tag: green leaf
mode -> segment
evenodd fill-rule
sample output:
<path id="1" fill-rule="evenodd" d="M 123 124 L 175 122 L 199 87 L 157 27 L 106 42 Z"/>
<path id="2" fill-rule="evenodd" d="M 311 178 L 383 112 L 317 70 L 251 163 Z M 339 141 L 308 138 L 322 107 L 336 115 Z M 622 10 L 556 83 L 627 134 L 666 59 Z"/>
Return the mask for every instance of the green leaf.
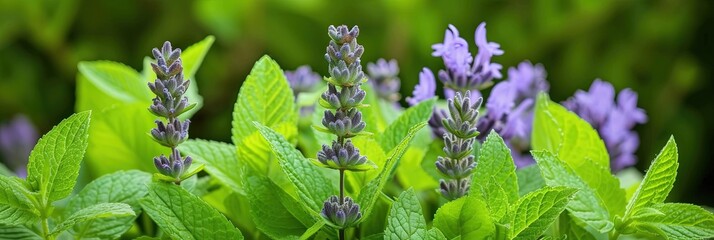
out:
<path id="1" fill-rule="evenodd" d="M 462 239 L 485 239 L 495 234 L 496 230 L 487 208 L 486 203 L 478 197 L 473 195 L 469 195 L 450 202 L 438 208 L 433 222 L 433 226 L 439 229 L 445 235 L 447 239 L 452 239 L 458 237 Z"/>
<path id="2" fill-rule="evenodd" d="M 714 238 L 714 214 L 700 207 L 694 205 L 678 203 L 662 203 L 658 204 L 654 204 L 652 208 L 662 213 L 651 215 L 647 218 L 639 219 L 630 226 L 640 232 L 652 232 L 660 234 L 662 237 L 672 239 L 709 239 Z"/>
<path id="3" fill-rule="evenodd" d="M 553 153 L 579 173 L 582 166 L 586 166 L 595 163 L 609 169 L 609 156 L 606 148 L 603 142 L 597 133 L 590 124 L 580 118 L 574 113 L 569 111 L 562 106 L 550 100 L 547 94 L 542 93 L 538 95 L 534 116 L 532 141 L 533 150 L 547 150 Z"/>
<path id="4" fill-rule="evenodd" d="M 304 234 L 300 236 L 300 240 L 304 240 L 308 239 L 322 229 L 323 226 L 325 226 L 325 222 L 323 221 L 318 221 L 312 226 L 306 230 Z"/>
<path id="5" fill-rule="evenodd" d="M 200 199 L 179 186 L 168 183 L 158 182 L 152 182 L 149 186 L 149 195 L 140 201 L 141 206 L 152 219 L 157 223 L 164 233 L 174 239 L 243 239 L 241 232 L 232 225 L 223 215 Z"/>
<path id="6" fill-rule="evenodd" d="M 361 89 L 366 92 L 366 95 L 363 104 L 371 106 L 366 108 L 362 108 L 361 111 L 363 119 L 367 124 L 364 131 L 374 133 L 379 133 L 384 132 L 388 125 L 387 120 L 383 113 L 378 106 L 379 102 L 379 99 L 371 84 L 362 84 Z M 322 112 L 317 113 L 322 115 Z"/>
<path id="7" fill-rule="evenodd" d="M 26 240 L 41 240 L 42 238 L 38 234 L 27 228 L 23 226 L 10 226 L 0 225 L 0 239 Z"/>
<path id="8" fill-rule="evenodd" d="M 471 189 L 472 193 L 477 193 L 477 191 L 487 204 L 491 216 L 494 221 L 499 221 L 506 215 L 508 208 L 510 204 L 506 191 L 502 186 L 496 179 L 492 177 L 487 177 L 489 178 L 483 179 L 479 182 L 474 183 Z"/>
<path id="9" fill-rule="evenodd" d="M 522 196 L 526 195 L 526 194 L 541 188 L 545 186 L 544 178 L 541 175 L 540 170 L 538 166 L 534 164 L 529 166 L 518 169 L 516 172 L 519 188 L 519 195 Z"/>
<path id="10" fill-rule="evenodd" d="M 413 189 L 410 188 L 400 194 L 397 200 L 393 203 L 388 216 L 388 223 L 385 231 L 385 235 L 384 239 L 425 239 L 427 234 L 427 225 L 422 213 L 422 209 L 417 196 Z"/>
<path id="11" fill-rule="evenodd" d="M 510 236 L 514 239 L 536 239 L 547 230 L 550 225 L 554 222 L 565 208 L 569 201 L 569 199 L 577 190 L 565 187 L 545 187 L 541 189 L 526 195 L 515 203 L 510 214 L 512 215 L 510 227 Z"/>
<path id="12" fill-rule="evenodd" d="M 156 156 L 169 153 L 169 149 L 155 142 L 149 134 L 151 129 L 155 127 L 155 118 L 147 109 L 147 103 L 137 103 L 128 105 L 117 106 L 95 112 L 89 131 L 89 144 L 86 155 L 86 165 L 94 178 L 121 170 L 129 170 L 136 169 L 148 172 L 157 172 L 152 160 Z"/>
<path id="13" fill-rule="evenodd" d="M 70 228 L 75 225 L 83 222 L 106 218 L 111 218 L 127 216 L 135 216 L 134 212 L 130 206 L 124 203 L 98 203 L 100 204 L 93 205 L 75 212 L 66 219 L 57 225 L 50 233 L 51 235 L 55 235 Z"/>
<path id="14" fill-rule="evenodd" d="M 27 180 L 33 190 L 38 191 L 41 197 L 41 204 L 47 204 L 66 197 L 71 193 L 77 180 L 81 162 L 88 144 L 88 134 L 91 111 L 87 111 L 74 114 L 57 125 L 40 139 L 32 151 L 29 158 Z"/>
<path id="15" fill-rule="evenodd" d="M 478 162 L 478 166 L 475 170 L 472 176 L 472 182 L 476 183 L 484 187 L 490 192 L 494 192 L 498 190 L 489 190 L 492 188 L 501 189 L 505 191 L 507 203 L 513 203 L 519 198 L 518 183 L 515 167 L 509 148 L 505 144 L 503 140 L 495 131 L 491 131 L 483 144 L 481 148 Z M 506 205 L 505 203 L 493 202 L 488 200 L 492 198 L 485 198 L 490 206 L 495 204 Z"/>
<path id="16" fill-rule="evenodd" d="M 427 239 L 432 240 L 448 240 L 440 230 L 436 228 L 433 228 L 427 231 Z"/>
<path id="17" fill-rule="evenodd" d="M 240 171 L 236 169 L 242 169 L 243 165 L 238 161 L 234 145 L 227 143 L 212 141 L 208 140 L 192 139 L 183 143 L 179 146 L 179 150 L 183 153 L 193 158 L 195 162 L 205 164 L 205 169 L 209 174 L 217 179 L 231 190 L 245 195 L 242 187 Z"/>
<path id="18" fill-rule="evenodd" d="M 362 219 L 366 219 L 370 215 L 376 201 L 381 192 L 381 190 L 389 179 L 392 171 L 395 167 L 401 157 L 403 156 L 412 140 L 418 131 L 426 125 L 425 121 L 412 126 L 405 137 L 388 155 L 389 157 L 376 178 L 372 179 L 367 185 L 362 188 L 356 200 L 362 210 L 363 215 Z"/>
<path id="19" fill-rule="evenodd" d="M 376 138 L 380 145 L 385 151 L 389 151 L 395 147 L 406 135 L 410 127 L 422 122 L 428 121 L 432 114 L 434 103 L 435 105 L 436 98 L 432 98 L 428 100 L 423 101 L 416 105 L 409 108 L 384 130 L 382 134 L 378 134 Z"/>
<path id="20" fill-rule="evenodd" d="M 360 154 L 366 157 L 370 161 L 374 163 L 379 168 L 383 168 L 387 158 L 386 154 L 375 140 L 371 138 L 353 138 L 352 141 L 355 147 L 360 150 Z M 370 181 L 378 176 L 379 171 L 345 171 L 345 190 L 348 195 L 357 196 L 363 187 L 369 183 Z"/>
<path id="21" fill-rule="evenodd" d="M 106 175 L 94 180 L 85 186 L 78 194 L 71 198 L 65 211 L 67 215 L 74 213 L 97 204 L 106 203 L 124 203 L 129 205 L 137 212 L 140 210 L 138 201 L 148 193 L 146 186 L 151 180 L 151 174 L 136 170 L 130 170 L 128 171 L 121 171 Z M 121 216 L 119 217 L 110 217 L 79 223 L 74 226 L 75 237 L 80 238 L 95 238 L 114 239 L 118 238 L 125 232 L 130 229 L 136 216 Z"/>
<path id="22" fill-rule="evenodd" d="M 297 123 L 297 113 L 294 102 L 293 94 L 280 66 L 272 59 L 266 55 L 256 62 L 250 73 L 242 85 L 236 102 L 234 108 L 232 126 L 232 139 L 234 144 L 240 149 L 242 143 L 245 139 L 256 131 L 252 122 L 258 122 L 268 127 L 274 127 L 280 124 L 287 122 L 295 126 Z"/>
<path id="23" fill-rule="evenodd" d="M 636 191 L 627 206 L 625 217 L 626 218 L 634 214 L 641 209 L 664 201 L 673 187 L 679 165 L 678 160 L 678 151 L 676 143 L 673 137 L 670 137 L 669 141 L 653 161 L 638 189 Z"/>
<path id="24" fill-rule="evenodd" d="M 94 61 L 90 62 L 79 62 L 78 67 L 79 73 L 77 79 L 77 101 L 75 111 L 100 110 L 116 105 L 120 105 L 136 103 L 144 103 L 148 106 L 152 98 L 152 94 L 138 72 L 130 67 L 120 63 L 108 61 Z"/>
<path id="25" fill-rule="evenodd" d="M 569 166 L 547 151 L 532 151 L 532 154 L 539 166 L 543 177 L 548 186 L 562 186 L 577 189 L 578 191 L 575 196 L 566 207 L 572 214 L 594 228 L 601 232 L 607 232 L 611 230 L 614 225 L 604 203 L 598 196 L 595 190 L 589 187 Z"/>
<path id="26" fill-rule="evenodd" d="M 321 221 L 317 221 L 307 212 L 304 209 L 299 202 L 266 177 L 254 175 L 256 176 L 244 176 L 244 182 L 250 208 L 250 214 L 254 222 L 259 230 L 271 238 L 275 239 L 296 238 L 304 233 L 309 225 Z M 314 214 L 318 217 L 316 211 Z"/>
<path id="27" fill-rule="evenodd" d="M 22 185 L 23 180 L 16 177 L 12 177 L 0 176 L 0 224 L 14 225 L 32 223 L 38 221 L 39 215 L 32 202 L 30 192 L 26 187 Z"/>
<path id="28" fill-rule="evenodd" d="M 330 180 L 320 172 L 318 167 L 312 164 L 302 156 L 301 152 L 291 145 L 284 137 L 273 130 L 257 122 L 254 122 L 260 133 L 270 144 L 271 149 L 275 153 L 282 168 L 288 177 L 298 190 L 298 194 L 303 202 L 311 209 L 318 211 L 322 208 L 322 201 L 328 198 L 336 192 Z"/>

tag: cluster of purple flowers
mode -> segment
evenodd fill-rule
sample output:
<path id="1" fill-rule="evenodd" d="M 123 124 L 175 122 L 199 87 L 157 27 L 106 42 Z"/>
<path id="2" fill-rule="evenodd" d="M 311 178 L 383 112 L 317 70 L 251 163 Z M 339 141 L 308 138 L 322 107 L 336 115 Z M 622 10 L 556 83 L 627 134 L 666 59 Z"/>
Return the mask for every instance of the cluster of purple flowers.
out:
<path id="1" fill-rule="evenodd" d="M 9 122 L 5 124 L 0 125 L 0 152 L 4 160 L 4 164 L 16 173 L 18 177 L 25 178 L 27 174 L 26 166 L 31 152 L 39 137 L 38 133 L 30 120 L 23 115 L 18 115 Z"/>
<path id="2" fill-rule="evenodd" d="M 182 62 L 180 57 L 181 51 L 179 48 L 173 49 L 170 42 L 166 41 L 161 50 L 155 48 L 151 51 L 157 62 L 151 64 L 153 70 L 156 74 L 157 78 L 153 83 L 149 82 L 148 86 L 156 96 L 153 100 L 153 104 L 149 107 L 149 111 L 155 115 L 166 119 L 166 122 L 156 119 L 157 127 L 151 130 L 151 135 L 155 141 L 164 146 L 171 148 L 171 153 L 168 157 L 163 155 L 154 158 L 154 163 L 159 172 L 174 179 L 179 182 L 184 173 L 188 170 L 192 162 L 192 158 L 188 156 L 182 158 L 177 146 L 188 138 L 189 119 L 182 121 L 177 117 L 193 108 L 196 104 L 188 104 L 188 98 L 184 96 L 188 89 L 190 82 L 188 79 L 184 79 Z"/>
<path id="3" fill-rule="evenodd" d="M 635 152 L 639 145 L 639 138 L 637 134 L 632 128 L 637 124 L 641 124 L 647 122 L 647 116 L 643 109 L 637 108 L 637 94 L 633 91 L 629 89 L 621 90 L 615 100 L 615 90 L 612 84 L 597 79 L 592 84 L 588 92 L 580 90 L 575 93 L 575 95 L 563 103 L 564 106 L 577 114 L 592 125 L 598 132 L 604 141 L 609 152 L 612 170 L 617 171 L 636 163 L 636 159 Z"/>
<path id="4" fill-rule="evenodd" d="M 398 64 L 396 60 L 392 59 L 388 61 L 384 59 L 378 59 L 377 63 L 368 63 L 367 70 L 369 77 L 369 81 L 374 88 L 375 92 L 378 97 L 390 102 L 397 102 L 400 98 L 399 90 L 401 83 L 400 79 L 398 78 L 399 70 Z"/>
<path id="5" fill-rule="evenodd" d="M 287 80 L 293 92 L 296 99 L 300 93 L 305 93 L 314 91 L 318 84 L 321 79 L 320 75 L 312 71 L 311 66 L 304 65 L 299 67 L 293 71 L 285 71 L 284 73 Z"/>
<path id="6" fill-rule="evenodd" d="M 353 225 L 362 217 L 358 206 L 351 198 L 344 196 L 344 170 L 361 171 L 367 169 L 365 165 L 369 163 L 366 157 L 362 156 L 350 139 L 363 131 L 366 125 L 362 118 L 362 114 L 359 110 L 367 93 L 359 87 L 367 80 L 362 70 L 360 58 L 364 50 L 357 42 L 359 31 L 357 25 L 351 29 L 344 25 L 336 27 L 331 25 L 328 29 L 328 33 L 331 39 L 329 43 L 325 57 L 329 65 L 330 78 L 326 79 L 329 89 L 321 95 L 320 104 L 326 108 L 322 122 L 327 131 L 337 136 L 331 145 L 324 144 L 317 155 L 317 160 L 321 166 L 339 170 L 340 174 L 340 195 L 331 197 L 325 201 L 321 215 L 333 225 L 341 229 L 340 234 L 344 234 L 344 229 Z"/>
<path id="7" fill-rule="evenodd" d="M 546 79 L 546 71 L 542 65 L 523 61 L 518 66 L 509 68 L 507 80 L 500 82 L 493 87 L 485 105 L 486 113 L 478 119 L 478 130 L 485 132 L 494 130 L 500 134 L 511 149 L 516 166 L 522 167 L 534 163 L 529 153 L 535 101 L 538 93 L 549 91 L 549 85 Z M 634 125 L 644 123 L 647 118 L 643 110 L 637 107 L 637 94 L 628 89 L 621 91 L 615 103 L 615 91 L 611 84 L 597 80 L 588 92 L 578 91 L 574 97 L 563 104 L 594 126 L 605 142 L 611 157 L 613 172 L 634 164 L 636 160 L 634 153 L 639 143 L 639 138 L 632 129 Z M 439 71 L 438 78 L 444 85 L 444 92 L 446 99 L 453 99 L 454 93 L 471 91 L 471 100 L 475 102 L 481 95 L 481 91 L 493 85 L 493 79 L 502 77 L 500 72 L 502 65 L 491 62 L 491 57 L 504 54 L 497 43 L 487 42 L 485 23 L 481 23 L 476 29 L 475 40 L 478 50 L 476 57 L 472 57 L 468 49 L 468 42 L 459 36 L 459 31 L 451 24 L 446 31 L 443 43 L 433 44 L 433 56 L 442 58 L 446 69 Z M 419 83 L 415 88 L 411 97 L 406 100 L 411 106 L 436 95 L 436 81 L 431 69 L 425 68 L 419 73 Z M 436 108 L 429 123 L 435 136 L 442 138 L 447 131 L 442 122 L 449 116 L 446 111 Z M 484 137 L 479 135 L 478 140 L 484 141 Z"/>

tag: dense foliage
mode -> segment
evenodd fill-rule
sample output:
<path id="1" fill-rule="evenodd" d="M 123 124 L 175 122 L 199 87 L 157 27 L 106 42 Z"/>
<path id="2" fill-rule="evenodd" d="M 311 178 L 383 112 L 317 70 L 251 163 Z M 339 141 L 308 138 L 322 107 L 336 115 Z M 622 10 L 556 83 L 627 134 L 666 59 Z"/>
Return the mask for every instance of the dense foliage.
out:
<path id="1" fill-rule="evenodd" d="M 211 36 L 181 51 L 166 43 L 161 50 L 155 49 L 153 59 L 147 57 L 141 73 L 119 63 L 104 61 L 79 63 L 76 112 L 43 136 L 32 150 L 27 168 L 27 178 L 0 175 L 0 238 L 23 239 L 120 238 L 223 239 L 455 239 L 515 239 L 562 238 L 589 239 L 646 238 L 701 239 L 714 237 L 714 214 L 695 205 L 664 202 L 673 187 L 679 165 L 678 148 L 673 137 L 667 142 L 642 178 L 626 183 L 611 173 L 619 167 L 622 144 L 632 140 L 609 139 L 606 134 L 612 128 L 625 133 L 647 116 L 636 106 L 636 94 L 623 90 L 617 98 L 594 94 L 608 108 L 589 108 L 585 92 L 571 100 L 569 109 L 551 100 L 534 65 L 527 63 L 509 72 L 508 80 L 492 83 L 501 76 L 501 65 L 490 60 L 503 52 L 496 43 L 486 41 L 484 23 L 476 29 L 477 54 L 473 56 L 455 28 L 449 27 L 443 43 L 434 45 L 434 55 L 443 59 L 446 67 L 437 76 L 445 86 L 446 101 L 435 99 L 435 76 L 426 68 L 408 109 L 395 104 L 394 72 L 399 70 L 384 61 L 370 68 L 370 85 L 360 63 L 363 47 L 357 43 L 359 28 L 329 27 L 330 42 L 325 55 L 330 71 L 326 86 L 317 86 L 310 69 L 285 73 L 276 61 L 267 56 L 260 58 L 241 87 L 233 109 L 232 143 L 188 138 L 188 118 L 203 106 L 195 84 L 189 84 L 214 40 Z M 88 173 L 98 177 L 72 196 L 83 159 Z M 587 117 L 598 116 L 603 114 L 617 124 L 629 119 L 624 126 L 609 127 Z M 488 100 L 481 98 L 490 89 Z"/>

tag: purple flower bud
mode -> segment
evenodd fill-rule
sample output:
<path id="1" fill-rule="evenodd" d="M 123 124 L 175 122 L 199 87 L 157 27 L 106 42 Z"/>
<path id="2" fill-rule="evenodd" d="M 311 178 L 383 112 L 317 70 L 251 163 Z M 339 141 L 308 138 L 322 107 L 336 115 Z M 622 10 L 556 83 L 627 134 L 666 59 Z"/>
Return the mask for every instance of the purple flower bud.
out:
<path id="1" fill-rule="evenodd" d="M 322 146 L 322 150 L 319 151 L 317 157 L 318 161 L 324 165 L 330 168 L 342 170 L 351 169 L 358 169 L 360 165 L 364 164 L 368 161 L 365 156 L 360 155 L 359 149 L 358 149 L 352 144 L 351 140 L 346 140 L 343 146 L 337 141 L 333 141 L 332 147 L 325 145 Z"/>
<path id="2" fill-rule="evenodd" d="M 23 115 L 17 115 L 8 123 L 0 125 L 0 154 L 1 152 L 5 164 L 11 169 L 15 171 L 18 176 L 24 178 L 27 174 L 25 166 L 26 166 L 31 152 L 39 138 L 37 131 L 29 119 Z"/>
<path id="3" fill-rule="evenodd" d="M 449 200 L 454 200 L 467 195 L 470 189 L 471 182 L 471 178 L 463 178 L 459 179 L 440 179 L 440 191 L 445 198 Z"/>
<path id="4" fill-rule="evenodd" d="M 353 108 L 346 111 L 340 109 L 336 110 L 334 114 L 330 110 L 326 110 L 323 117 L 322 123 L 329 131 L 339 137 L 346 138 L 350 138 L 355 136 L 365 128 L 366 124 L 362 120 L 361 112 Z"/>
<path id="5" fill-rule="evenodd" d="M 575 95 L 563 103 L 564 106 L 577 114 L 586 121 L 590 123 L 598 132 L 604 141 L 610 157 L 612 171 L 617 171 L 635 164 L 636 160 L 635 153 L 639 145 L 639 138 L 636 132 L 632 128 L 637 124 L 644 124 L 647 120 L 647 116 L 643 109 L 637 108 L 637 94 L 629 89 L 625 89 L 620 92 L 615 100 L 615 88 L 609 83 L 596 79 L 592 84 L 588 92 L 578 90 Z"/>
<path id="6" fill-rule="evenodd" d="M 369 75 L 369 81 L 374 87 L 377 96 L 388 101 L 395 102 L 400 99 L 399 90 L 401 83 L 398 76 L 399 72 L 399 68 L 396 60 L 392 58 L 389 62 L 384 59 L 380 59 L 375 63 L 368 63 L 367 68 Z"/>
<path id="7" fill-rule="evenodd" d="M 415 105 L 422 101 L 426 100 L 435 96 L 436 88 L 436 82 L 433 74 L 431 70 L 427 68 L 423 68 L 419 75 L 419 84 L 416 85 L 414 89 L 411 97 L 407 97 L 406 101 L 411 106 Z"/>
<path id="8" fill-rule="evenodd" d="M 339 197 L 335 196 L 331 196 L 329 199 L 324 202 L 323 208 L 320 213 L 322 217 L 326 219 L 330 224 L 342 229 L 352 226 L 357 223 L 357 222 L 362 216 L 359 205 L 355 202 L 349 197 L 344 197 L 344 202 L 340 203 Z"/>

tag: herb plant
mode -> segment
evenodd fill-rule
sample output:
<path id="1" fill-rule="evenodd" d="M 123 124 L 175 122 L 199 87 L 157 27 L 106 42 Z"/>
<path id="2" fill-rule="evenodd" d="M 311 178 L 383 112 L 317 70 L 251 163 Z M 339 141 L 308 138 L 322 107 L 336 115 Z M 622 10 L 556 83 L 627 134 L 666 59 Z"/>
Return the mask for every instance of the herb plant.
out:
<path id="1" fill-rule="evenodd" d="M 637 93 L 623 89 L 616 98 L 613 86 L 598 79 L 588 92 L 580 92 L 562 105 L 550 99 L 544 66 L 526 61 L 508 70 L 507 79 L 499 81 L 502 67 L 491 59 L 505 53 L 497 43 L 487 41 L 484 22 L 475 31 L 477 53 L 474 57 L 454 26 L 449 26 L 443 43 L 435 44 L 433 56 L 443 58 L 445 67 L 436 75 L 425 67 L 412 96 L 406 98 L 409 108 L 399 106 L 398 62 L 381 60 L 368 65 L 368 75 L 362 71 L 361 59 L 364 47 L 357 43 L 359 28 L 328 27 L 326 86 L 320 86 L 319 76 L 308 66 L 285 72 L 267 55 L 258 60 L 240 88 L 234 107 L 230 143 L 188 138 L 189 117 L 202 106 L 194 75 L 214 40 L 211 36 L 181 51 L 167 42 L 145 59 L 142 73 L 118 63 L 105 61 L 83 62 L 78 65 L 76 113 L 64 120 L 39 140 L 30 155 L 25 180 L 8 171 L 0 176 L 0 239 L 424 239 L 714 239 L 714 213 L 692 204 L 665 202 L 674 184 L 679 164 L 677 144 L 672 136 L 641 178 L 628 182 L 612 174 L 633 164 L 638 138 L 632 127 L 646 122 L 646 113 L 637 107 Z M 437 77 L 444 85 L 446 101 L 436 99 Z M 93 180 L 85 184 L 77 179 L 81 174 Z"/>

